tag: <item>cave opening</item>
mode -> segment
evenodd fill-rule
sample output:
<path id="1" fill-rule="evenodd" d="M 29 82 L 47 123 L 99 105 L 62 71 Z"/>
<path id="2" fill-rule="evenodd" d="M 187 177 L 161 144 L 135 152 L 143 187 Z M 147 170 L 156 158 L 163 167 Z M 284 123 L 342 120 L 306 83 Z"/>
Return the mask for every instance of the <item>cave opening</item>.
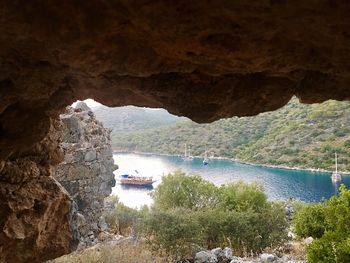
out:
<path id="1" fill-rule="evenodd" d="M 39 1 L 4 1 L 0 8 L 0 143 L 0 262 L 42 262 L 70 252 L 76 248 L 79 240 L 75 222 L 84 220 L 76 213 L 75 206 L 67 192 L 53 177 L 54 170 L 65 158 L 60 145 L 62 123 L 58 120 L 65 107 L 77 100 L 93 98 L 109 107 L 131 105 L 166 109 L 173 114 L 187 117 L 199 123 L 209 123 L 222 118 L 251 116 L 281 108 L 295 95 L 302 103 L 320 103 L 332 99 L 339 101 L 350 101 L 349 82 L 349 1 L 247 1 L 241 2 L 223 1 L 144 1 L 96 0 L 75 2 L 54 0 L 49 2 Z M 340 168 L 346 170 L 348 165 L 348 123 L 341 118 L 348 108 L 327 102 L 329 110 L 324 113 L 315 111 L 310 119 L 301 126 L 304 130 L 316 129 L 310 133 L 292 136 L 299 129 L 288 118 L 303 118 L 303 114 L 290 116 L 280 123 L 282 131 L 286 123 L 290 130 L 284 130 L 291 137 L 286 139 L 272 133 L 270 139 L 275 148 L 267 148 L 262 143 L 234 149 L 233 157 L 247 161 L 272 163 L 282 165 L 289 162 L 298 167 L 322 167 L 328 170 L 332 167 L 334 150 L 339 154 Z M 237 120 L 245 128 L 234 142 L 220 147 L 218 155 L 224 155 L 256 129 Z M 306 141 L 313 142 L 316 137 L 321 143 L 310 149 L 301 148 Z M 93 148 L 86 156 L 81 152 L 80 158 L 92 160 L 98 155 Z M 193 151 L 203 152 L 202 148 L 191 145 Z M 66 134 L 74 142 L 79 135 Z M 320 123 L 326 117 L 334 122 Z M 300 158 L 294 159 L 290 157 L 300 153 Z M 221 119 L 223 131 L 227 124 Z M 76 183 L 71 190 L 78 189 Z M 182 137 L 176 145 L 181 145 Z M 313 182 L 314 176 L 307 179 Z"/>
<path id="2" fill-rule="evenodd" d="M 109 228 L 115 235 L 135 235 L 134 224 L 116 225 L 112 219 L 133 211 L 143 211 L 147 205 L 147 211 L 155 202 L 150 195 L 166 175 L 180 170 L 188 175 L 196 174 L 215 185 L 236 183 L 242 180 L 249 183 L 257 182 L 264 187 L 264 191 L 269 200 L 299 200 L 307 202 L 319 202 L 323 199 L 338 193 L 339 182 L 333 182 L 328 172 L 334 170 L 333 157 L 334 152 L 342 153 L 339 159 L 340 170 L 347 172 L 349 163 L 347 159 L 346 146 L 349 142 L 349 133 L 348 102 L 328 101 L 320 104 L 308 105 L 300 104 L 296 98 L 292 98 L 284 107 L 276 111 L 260 114 L 254 117 L 226 118 L 207 124 L 198 124 L 187 118 L 175 116 L 162 109 L 153 109 L 130 106 L 115 108 L 106 107 L 91 99 L 71 104 L 77 109 L 71 110 L 60 116 L 64 123 L 69 123 L 70 129 L 67 142 L 72 143 L 75 152 L 78 146 L 74 136 L 88 138 L 89 134 L 77 131 L 83 129 L 77 124 L 67 120 L 67 114 L 70 120 L 74 114 L 82 120 L 101 124 L 110 130 L 109 140 L 103 142 L 111 145 L 109 151 L 113 151 L 113 161 L 109 158 L 107 166 L 113 166 L 113 162 L 119 167 L 111 177 L 112 168 L 103 177 L 108 177 L 109 183 L 103 180 L 89 181 L 92 177 L 98 177 L 99 169 L 94 176 L 78 170 L 81 175 L 70 178 L 58 179 L 76 202 L 79 211 L 91 216 L 91 209 L 95 211 L 100 210 L 99 218 L 92 218 L 90 224 L 96 226 L 95 233 L 101 233 Z M 156 184 L 138 187 L 120 184 L 120 179 L 127 174 L 149 177 L 154 177 Z M 85 155 L 76 155 L 84 162 L 80 164 L 91 169 L 91 161 L 99 158 L 97 153 Z M 64 153 L 70 157 L 62 163 L 71 169 L 71 163 L 77 163 L 77 159 L 71 157 L 67 145 Z M 96 194 L 91 190 L 93 184 L 101 195 L 101 184 L 106 188 L 98 204 Z M 186 144 L 193 158 L 189 161 L 184 158 Z M 90 241 L 84 246 L 93 246 L 96 241 L 90 232 Z M 343 177 L 342 184 L 350 186 L 349 178 Z M 203 163 L 206 152 L 210 153 L 207 165 Z M 102 134 L 90 126 L 91 135 Z M 62 175 L 72 174 L 72 170 L 63 169 Z M 94 137 L 94 147 L 101 148 Z M 129 221 L 134 221 L 133 216 L 129 215 Z M 109 236 L 103 234 L 105 241 Z M 104 210 L 104 219 L 100 218 Z M 78 186 L 83 183 L 83 188 Z"/>

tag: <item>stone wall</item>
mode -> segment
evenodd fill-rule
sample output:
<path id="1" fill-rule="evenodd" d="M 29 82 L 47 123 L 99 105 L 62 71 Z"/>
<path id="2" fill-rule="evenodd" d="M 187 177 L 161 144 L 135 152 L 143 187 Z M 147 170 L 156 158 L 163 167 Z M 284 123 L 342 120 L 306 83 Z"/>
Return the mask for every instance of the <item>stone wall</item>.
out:
<path id="1" fill-rule="evenodd" d="M 78 210 L 78 229 L 80 233 L 80 239 L 79 248 L 83 248 L 95 244 L 99 233 L 104 230 L 105 224 L 102 218 L 102 214 L 104 202 L 104 198 L 111 194 L 111 188 L 115 185 L 115 181 L 113 171 L 118 167 L 114 164 L 110 140 L 110 130 L 103 127 L 102 123 L 96 120 L 95 116 L 89 107 L 84 102 L 79 102 L 74 109 L 69 106 L 66 113 L 60 116 L 63 125 L 62 132 L 63 141 L 61 145 L 65 154 L 64 161 L 58 165 L 54 176 L 68 192 L 75 202 Z"/>

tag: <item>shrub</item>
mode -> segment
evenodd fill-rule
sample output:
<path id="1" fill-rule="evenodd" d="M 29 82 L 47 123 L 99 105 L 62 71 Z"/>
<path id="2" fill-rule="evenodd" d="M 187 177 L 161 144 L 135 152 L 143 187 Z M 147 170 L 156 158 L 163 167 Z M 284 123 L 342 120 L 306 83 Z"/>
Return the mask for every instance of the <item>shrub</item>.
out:
<path id="1" fill-rule="evenodd" d="M 350 190 L 346 189 L 343 185 L 340 188 L 340 193 L 339 197 L 335 196 L 326 201 L 321 205 L 313 205 L 303 210 L 296 216 L 295 221 L 296 229 L 299 229 L 296 233 L 303 237 L 309 235 L 316 237 L 316 239 L 307 249 L 308 263 L 345 263 L 350 262 Z"/>
<path id="2" fill-rule="evenodd" d="M 121 203 L 117 203 L 114 209 L 110 212 L 105 214 L 105 220 L 109 228 L 114 232 L 118 234 L 124 235 L 128 235 L 133 234 L 137 221 L 139 217 L 139 212 L 135 209 L 128 207 Z"/>
<path id="3" fill-rule="evenodd" d="M 195 210 L 214 205 L 218 202 L 218 190 L 215 185 L 203 179 L 199 176 L 189 176 L 184 173 L 180 171 L 174 173 L 167 176 L 163 177 L 162 182 L 157 188 L 153 195 L 154 203 L 155 207 L 162 210 L 178 208 L 180 207 L 188 209 L 193 209 Z"/>
<path id="4" fill-rule="evenodd" d="M 241 254 L 248 252 L 260 252 L 267 247 L 275 247 L 284 243 L 287 239 L 287 224 L 285 218 L 285 213 L 283 208 L 280 204 L 274 203 L 267 206 L 262 210 L 258 212 L 251 209 L 244 211 L 233 211 L 228 213 L 225 224 L 225 234 L 230 241 L 232 247 Z"/>
<path id="5" fill-rule="evenodd" d="M 199 225 L 191 217 L 189 211 L 179 208 L 176 209 L 163 211 L 155 210 L 150 213 L 147 217 L 145 217 L 140 228 L 140 232 L 145 236 L 152 250 L 156 251 L 161 254 L 170 255 L 177 260 L 192 256 L 195 250 L 195 244 L 199 244 L 200 240 L 199 233 L 200 235 Z"/>
<path id="6" fill-rule="evenodd" d="M 240 181 L 240 182 L 222 186 L 220 189 L 220 204 L 222 208 L 228 210 L 245 211 L 251 209 L 254 211 L 260 211 L 264 209 L 268 205 L 267 198 L 263 190 L 262 186 L 255 183 L 249 184 Z"/>
<path id="7" fill-rule="evenodd" d="M 320 204 L 316 204 L 314 205 L 310 205 L 302 208 L 296 215 L 293 221 L 295 232 L 298 236 L 305 238 L 310 236 L 314 238 L 320 238 L 324 234 L 326 229 L 325 214 L 325 209 L 324 205 Z"/>
<path id="8" fill-rule="evenodd" d="M 233 247 L 237 253 L 252 252 L 260 252 L 265 248 L 282 244 L 287 238 L 287 223 L 285 219 L 284 207 L 280 204 L 269 202 L 266 197 L 261 186 L 256 184 L 248 184 L 241 182 L 225 186 L 218 187 L 195 176 L 188 176 L 180 172 L 165 177 L 154 193 L 155 205 L 142 221 L 139 229 L 141 234 L 145 236 L 154 251 L 163 251 L 177 259 L 182 259 L 187 256 L 193 255 L 199 247 L 206 249 L 228 246 Z"/>

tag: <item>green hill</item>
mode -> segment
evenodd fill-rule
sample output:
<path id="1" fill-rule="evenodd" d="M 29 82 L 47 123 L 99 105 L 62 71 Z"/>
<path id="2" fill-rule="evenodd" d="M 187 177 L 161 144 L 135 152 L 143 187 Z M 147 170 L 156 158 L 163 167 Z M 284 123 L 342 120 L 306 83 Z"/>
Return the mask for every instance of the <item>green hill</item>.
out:
<path id="1" fill-rule="evenodd" d="M 301 104 L 294 98 L 284 107 L 276 111 L 265 113 L 252 117 L 223 119 L 209 124 L 197 124 L 189 120 L 182 120 L 177 123 L 152 129 L 129 132 L 121 132 L 115 131 L 112 136 L 113 148 L 121 150 L 174 154 L 182 154 L 185 143 L 191 147 L 193 155 L 202 155 L 206 148 L 217 156 L 235 158 L 245 161 L 262 164 L 295 166 L 305 168 L 317 168 L 333 170 L 334 152 L 337 151 L 339 156 L 340 169 L 350 170 L 350 102 L 344 102 L 328 101 L 321 104 L 305 105 Z"/>
<path id="2" fill-rule="evenodd" d="M 125 132 L 141 130 L 146 130 L 152 128 L 156 128 L 167 125 L 173 124 L 187 118 L 182 118 L 169 114 L 166 110 L 162 109 L 155 109 L 145 108 L 130 106 L 119 107 L 115 108 L 111 108 L 101 105 L 92 109 L 96 116 L 98 120 L 102 121 L 105 127 L 112 129 L 115 132 Z"/>

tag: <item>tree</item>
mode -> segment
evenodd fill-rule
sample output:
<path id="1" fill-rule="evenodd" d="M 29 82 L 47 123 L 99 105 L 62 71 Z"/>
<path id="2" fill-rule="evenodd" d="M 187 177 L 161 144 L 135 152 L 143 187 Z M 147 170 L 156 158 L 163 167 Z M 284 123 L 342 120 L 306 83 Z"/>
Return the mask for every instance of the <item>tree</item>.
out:
<path id="1" fill-rule="evenodd" d="M 213 206 L 218 202 L 218 197 L 219 195 L 218 190 L 215 185 L 203 179 L 199 176 L 189 176 L 184 173 L 180 171 L 176 171 L 176 172 L 167 176 L 163 177 L 162 182 L 157 188 L 153 194 L 154 202 L 155 207 L 162 210 L 173 209 L 179 207 L 195 210 L 200 209 L 204 207 Z"/>

